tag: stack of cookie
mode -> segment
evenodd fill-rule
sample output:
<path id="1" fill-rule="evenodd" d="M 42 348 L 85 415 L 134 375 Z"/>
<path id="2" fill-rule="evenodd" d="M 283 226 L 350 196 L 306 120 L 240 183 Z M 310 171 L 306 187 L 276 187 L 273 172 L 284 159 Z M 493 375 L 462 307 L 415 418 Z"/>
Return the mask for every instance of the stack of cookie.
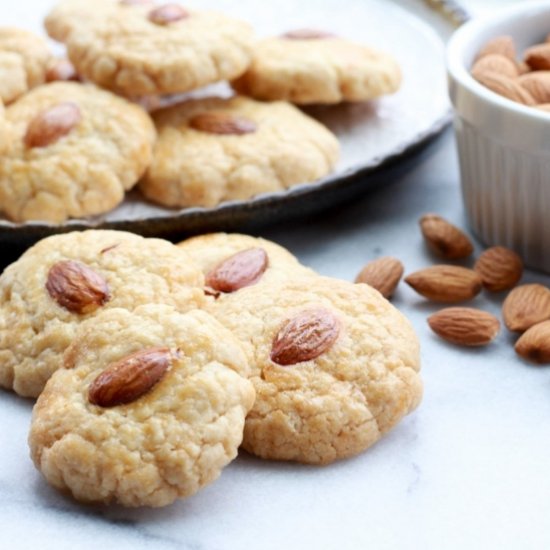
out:
<path id="1" fill-rule="evenodd" d="M 0 117 L 0 211 L 13 221 L 43 220 L 53 222 L 102 214 L 119 205 L 128 190 L 138 184 L 144 196 L 155 203 L 176 208 L 195 206 L 212 207 L 224 201 L 247 198 L 319 179 L 331 172 L 338 160 L 339 144 L 332 132 L 288 102 L 304 105 L 314 103 L 333 104 L 345 101 L 366 101 L 397 90 L 401 79 L 398 64 L 388 55 L 316 30 L 300 30 L 257 42 L 249 25 L 218 13 L 189 10 L 177 4 L 157 4 L 152 0 L 65 0 L 46 17 L 46 28 L 51 37 L 65 43 L 70 61 L 53 59 L 44 40 L 25 31 L 14 29 L 0 30 L 0 98 L 8 107 Z M 152 117 L 129 100 L 183 94 L 227 79 L 239 95 L 228 99 L 214 98 L 187 100 L 154 113 Z"/>
<path id="2" fill-rule="evenodd" d="M 39 397 L 33 412 L 29 441 L 33 460 L 49 483 L 83 501 L 117 502 L 129 506 L 161 506 L 190 495 L 215 479 L 236 454 L 239 446 L 261 458 L 323 464 L 354 455 L 368 448 L 418 405 L 422 392 L 417 339 L 408 321 L 372 287 L 323 277 L 303 266 L 288 251 L 271 242 L 242 235 L 215 234 L 191 239 L 177 246 L 159 239 L 147 239 L 123 232 L 94 230 L 49 237 L 30 249 L 0 276 L 0 385 L 28 397 Z"/>

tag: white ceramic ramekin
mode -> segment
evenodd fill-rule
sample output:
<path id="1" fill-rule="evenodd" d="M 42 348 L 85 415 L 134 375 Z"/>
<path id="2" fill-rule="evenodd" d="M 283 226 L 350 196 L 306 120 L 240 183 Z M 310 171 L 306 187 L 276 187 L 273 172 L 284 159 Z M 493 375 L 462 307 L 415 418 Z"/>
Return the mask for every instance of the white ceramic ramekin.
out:
<path id="1" fill-rule="evenodd" d="M 463 196 L 467 215 L 472 229 L 485 244 L 507 246 L 516 250 L 529 266 L 550 272 L 550 114 L 515 103 L 494 93 L 474 80 L 469 73 L 474 57 L 484 43 L 497 36 L 510 35 L 515 39 L 519 54 L 533 44 L 544 41 L 550 30 L 550 0 L 524 2 L 486 17 L 473 20 L 459 29 L 450 40 L 447 51 L 447 61 L 450 95 L 455 111 L 455 127 L 459 156 Z"/>

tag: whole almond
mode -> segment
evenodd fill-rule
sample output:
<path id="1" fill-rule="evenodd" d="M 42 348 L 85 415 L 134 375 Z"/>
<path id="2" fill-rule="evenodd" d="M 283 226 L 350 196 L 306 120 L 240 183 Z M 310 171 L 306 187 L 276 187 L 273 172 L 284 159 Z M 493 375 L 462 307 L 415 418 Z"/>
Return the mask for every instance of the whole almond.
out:
<path id="1" fill-rule="evenodd" d="M 550 321 L 545 321 L 532 326 L 518 339 L 515 345 L 515 351 L 522 357 L 528 360 L 541 364 L 550 363 Z"/>
<path id="2" fill-rule="evenodd" d="M 278 332 L 273 342 L 270 356 L 272 361 L 280 365 L 287 366 L 315 359 L 330 349 L 338 337 L 340 329 L 340 323 L 334 314 L 329 310 L 323 308 L 304 310 L 285 323 Z"/>
<path id="3" fill-rule="evenodd" d="M 250 286 L 256 283 L 262 276 L 268 266 L 268 256 L 264 249 L 260 248 L 250 248 L 237 253 L 226 259 L 211 270 L 206 276 L 205 284 L 213 290 L 228 293 L 234 292 L 244 287 Z"/>
<path id="4" fill-rule="evenodd" d="M 521 61 L 517 63 L 517 68 L 520 75 L 523 75 L 528 73 L 532 70 L 531 69 L 524 61 Z"/>
<path id="5" fill-rule="evenodd" d="M 452 308 L 446 308 L 432 315 L 428 319 L 428 323 L 432 330 L 443 339 L 455 344 L 465 346 L 481 346 L 490 343 L 496 336 L 500 329 L 500 322 L 496 317 L 487 312 L 472 308 L 450 307 Z"/>
<path id="6" fill-rule="evenodd" d="M 510 292 L 504 301 L 503 306 L 503 317 L 505 324 L 509 330 L 517 332 L 524 332 L 532 326 L 543 321 L 550 319 L 550 289 L 540 284 L 529 284 L 516 287 Z"/>
<path id="7" fill-rule="evenodd" d="M 75 261 L 60 261 L 50 268 L 45 286 L 50 296 L 62 307 L 73 313 L 84 314 L 90 313 L 102 306 L 110 299 L 109 287 L 105 279 L 85 264 Z"/>
<path id="8" fill-rule="evenodd" d="M 405 282 L 411 286 L 416 292 L 429 299 L 438 302 L 453 303 L 465 301 L 473 299 L 482 289 L 482 282 L 480 276 L 473 270 L 461 267 L 449 265 L 437 265 L 416 272 L 406 277 Z"/>
<path id="9" fill-rule="evenodd" d="M 536 71 L 531 73 L 526 74 L 519 77 L 519 82 L 522 87 L 528 91 L 538 104 L 550 103 L 550 71 Z"/>
<path id="10" fill-rule="evenodd" d="M 515 43 L 512 37 L 507 35 L 496 37 L 487 42 L 480 50 L 475 59 L 480 59 L 485 56 L 493 54 L 499 54 L 515 62 L 517 58 Z"/>
<path id="11" fill-rule="evenodd" d="M 151 390 L 160 380 L 171 365 L 172 355 L 168 348 L 155 347 L 133 353 L 110 365 L 96 377 L 89 388 L 88 397 L 90 403 L 103 407 L 110 407 L 133 402 Z"/>
<path id="12" fill-rule="evenodd" d="M 483 286 L 489 291 L 496 292 L 507 290 L 514 287 L 521 279 L 523 272 L 523 261 L 514 251 L 500 246 L 496 246 L 487 249 L 481 254 L 475 264 L 474 269 L 480 276 L 483 282 Z"/>
<path id="13" fill-rule="evenodd" d="M 168 25 L 189 17 L 191 16 L 188 11 L 178 4 L 164 4 L 150 11 L 147 18 L 153 23 L 157 25 Z"/>
<path id="14" fill-rule="evenodd" d="M 535 100 L 527 90 L 521 85 L 517 79 L 514 79 L 494 73 L 483 73 L 476 76 L 477 81 L 492 91 L 506 98 L 521 104 L 531 106 L 536 104 Z"/>
<path id="15" fill-rule="evenodd" d="M 434 214 L 425 214 L 419 221 L 422 233 L 429 247 L 438 255 L 447 259 L 458 259 L 467 257 L 471 255 L 473 251 L 473 246 L 468 236 L 457 227 L 438 215 Z"/>
<path id="16" fill-rule="evenodd" d="M 550 70 L 550 46 L 549 42 L 544 44 L 540 44 L 533 46 L 525 51 L 524 58 L 525 63 L 533 70 L 537 71 L 542 70 Z"/>
<path id="17" fill-rule="evenodd" d="M 46 73 L 46 82 L 63 81 L 78 81 L 79 77 L 72 63 L 66 59 L 56 59 L 51 62 L 48 67 Z"/>
<path id="18" fill-rule="evenodd" d="M 472 75 L 476 78 L 481 74 L 494 73 L 512 78 L 519 76 L 519 72 L 517 64 L 509 58 L 499 54 L 489 54 L 476 61 L 471 70 Z"/>
<path id="19" fill-rule="evenodd" d="M 397 286 L 403 274 L 404 270 L 403 264 L 397 259 L 392 257 L 382 257 L 366 264 L 355 279 L 355 283 L 364 283 L 369 285 L 377 290 L 386 298 L 390 298 Z"/>
<path id="20" fill-rule="evenodd" d="M 281 36 L 284 38 L 294 40 L 313 40 L 331 38 L 336 37 L 332 33 L 320 30 L 303 28 L 304 29 L 298 29 L 286 32 Z"/>
<path id="21" fill-rule="evenodd" d="M 189 123 L 191 128 L 203 132 L 221 135 L 242 135 L 256 132 L 257 125 L 252 121 L 244 117 L 224 112 L 206 112 L 194 116 Z"/>
<path id="22" fill-rule="evenodd" d="M 74 102 L 63 102 L 47 109 L 38 114 L 29 124 L 27 130 L 24 140 L 26 146 L 30 148 L 37 147 L 45 147 L 54 143 L 71 132 L 79 123 L 82 117 L 79 107 Z"/>

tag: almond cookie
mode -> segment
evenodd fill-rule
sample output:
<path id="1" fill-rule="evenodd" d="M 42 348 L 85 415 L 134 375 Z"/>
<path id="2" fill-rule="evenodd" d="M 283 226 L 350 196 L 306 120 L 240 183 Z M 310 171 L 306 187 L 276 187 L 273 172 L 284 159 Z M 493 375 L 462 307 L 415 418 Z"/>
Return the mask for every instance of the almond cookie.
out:
<path id="1" fill-rule="evenodd" d="M 161 303 L 171 305 L 183 311 L 202 306 L 205 300 L 203 291 L 204 279 L 202 273 L 191 261 L 186 253 L 170 243 L 159 239 L 146 239 L 126 232 L 92 230 L 49 237 L 41 241 L 26 252 L 0 276 L 0 385 L 13 390 L 22 396 L 37 397 L 51 374 L 62 366 L 61 356 L 72 341 L 79 325 L 85 320 L 111 308 L 134 309 L 140 305 L 151 303 Z"/>
<path id="2" fill-rule="evenodd" d="M 328 129 L 286 102 L 262 103 L 241 96 L 228 99 L 211 98 L 186 102 L 157 112 L 154 117 L 159 137 L 154 152 L 153 163 L 139 187 L 149 200 L 171 207 L 204 206 L 211 207 L 228 200 L 247 199 L 259 194 L 283 190 L 297 184 L 313 181 L 326 175 L 333 169 L 339 155 L 339 146 L 336 138 Z"/>
<path id="3" fill-rule="evenodd" d="M 294 461 L 313 464 L 324 464 L 359 453 L 373 444 L 419 404 L 422 393 L 418 342 L 410 323 L 374 289 L 340 280 L 319 277 L 262 285 L 252 285 L 211 304 L 209 310 L 218 320 L 233 332 L 245 347 L 252 371 L 251 380 L 256 388 L 256 401 L 246 420 L 243 444 L 244 449 L 263 458 Z"/>
<path id="4" fill-rule="evenodd" d="M 141 306 L 132 313 L 119 309 L 109 310 L 85 324 L 66 355 L 67 369 L 58 370 L 49 381 L 34 408 L 29 440 L 33 461 L 49 483 L 83 501 L 116 502 L 126 506 L 165 506 L 178 498 L 190 496 L 217 478 L 223 467 L 236 457 L 242 438 L 244 419 L 254 400 L 253 384 L 237 373 L 246 371 L 246 361 L 243 351 L 234 337 L 208 314 L 197 310 L 183 314 L 168 306 Z"/>
<path id="5" fill-rule="evenodd" d="M 401 82 L 401 73 L 398 63 L 391 55 L 337 37 L 325 32 L 303 29 L 290 32 L 282 36 L 266 39 L 256 46 L 252 62 L 246 73 L 232 83 L 234 88 L 240 93 L 262 100 L 285 100 L 298 104 L 333 104 L 345 101 L 354 102 L 366 101 L 397 91 Z"/>
<path id="6" fill-rule="evenodd" d="M 101 8 L 95 16 L 80 23 L 66 35 L 68 54 L 80 75 L 101 86 L 127 96 L 135 96 L 186 92 L 215 82 L 240 76 L 249 65 L 253 46 L 253 32 L 248 24 L 214 12 L 189 10 L 176 4 L 153 5 L 139 2 L 128 5 L 121 4 L 102 13 Z"/>
<path id="7" fill-rule="evenodd" d="M 10 128 L 10 148 L 0 159 L 0 207 L 13 221 L 41 220 L 59 223 L 71 218 L 101 214 L 117 206 L 123 199 L 125 191 L 133 187 L 150 163 L 155 135 L 154 127 L 148 114 L 140 107 L 94 86 L 70 82 L 55 82 L 34 89 L 6 109 L 6 119 Z"/>
<path id="8" fill-rule="evenodd" d="M 24 94 L 30 89 L 44 83 L 47 65 L 51 55 L 46 40 L 28 31 L 9 27 L 1 27 L 0 32 L 0 97 L 6 105 Z"/>

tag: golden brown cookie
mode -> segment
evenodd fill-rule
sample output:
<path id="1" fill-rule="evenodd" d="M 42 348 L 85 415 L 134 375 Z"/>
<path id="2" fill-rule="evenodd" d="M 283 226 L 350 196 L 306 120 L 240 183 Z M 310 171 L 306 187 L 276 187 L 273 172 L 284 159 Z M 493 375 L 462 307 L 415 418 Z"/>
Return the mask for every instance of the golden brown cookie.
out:
<path id="1" fill-rule="evenodd" d="M 47 66 L 51 54 L 45 39 L 25 30 L 8 27 L 0 27 L 0 99 L 6 104 L 12 102 L 32 88 L 44 83 Z"/>
<path id="2" fill-rule="evenodd" d="M 268 285 L 252 285 L 212 302 L 208 309 L 221 323 L 232 331 L 245 347 L 252 371 L 251 379 L 256 390 L 256 401 L 246 420 L 243 447 L 248 451 L 263 458 L 317 464 L 324 464 L 357 454 L 373 444 L 420 403 L 422 392 L 418 341 L 409 321 L 375 290 L 367 286 L 321 277 L 310 277 Z"/>
<path id="3" fill-rule="evenodd" d="M 183 311 L 202 306 L 205 300 L 203 291 L 204 277 L 185 252 L 168 242 L 158 239 L 146 239 L 126 232 L 92 230 L 70 233 L 46 238 L 24 253 L 20 259 L 6 269 L 0 277 L 0 386 L 11 389 L 23 396 L 37 397 L 51 374 L 62 366 L 62 354 L 71 343 L 80 324 L 106 309 L 121 308 L 132 310 L 143 304 L 158 303 L 171 305 Z"/>
<path id="4" fill-rule="evenodd" d="M 396 91 L 400 87 L 401 75 L 399 65 L 391 55 L 362 45 L 357 44 L 321 31 L 303 29 L 290 32 L 282 36 L 265 39 L 256 46 L 252 62 L 247 72 L 233 82 L 233 86 L 239 93 L 263 100 L 284 100 L 299 104 L 333 104 L 345 101 L 354 102 L 370 100 Z"/>
<path id="5" fill-rule="evenodd" d="M 150 163 L 155 131 L 149 115 L 140 107 L 92 85 L 84 85 L 73 82 L 56 82 L 34 89 L 6 109 L 6 119 L 9 125 L 10 148 L 0 159 L 0 207 L 9 218 L 15 221 L 39 220 L 62 222 L 67 219 L 100 214 L 109 211 L 122 201 L 125 191 L 133 187 Z"/>
<path id="6" fill-rule="evenodd" d="M 69 368 L 57 371 L 47 384 L 34 409 L 29 441 L 33 460 L 48 482 L 60 489 L 70 491 L 76 499 L 84 501 L 117 502 L 126 506 L 164 506 L 179 498 L 189 496 L 216 479 L 225 465 L 235 458 L 242 439 L 244 419 L 254 400 L 253 384 L 237 373 L 246 371 L 246 360 L 242 350 L 232 334 L 202 310 L 181 314 L 169 306 L 151 305 L 138 308 L 132 313 L 119 309 L 113 309 L 84 324 L 67 354 Z"/>
<path id="7" fill-rule="evenodd" d="M 243 97 L 235 97 L 230 99 L 211 98 L 186 102 L 157 112 L 154 117 L 159 136 L 154 152 L 154 160 L 140 186 L 143 193 L 149 200 L 173 207 L 200 206 L 210 207 L 229 200 L 247 199 L 262 193 L 279 191 L 301 183 L 312 182 L 330 173 L 338 159 L 339 147 L 336 137 L 325 127 L 290 104 L 282 102 L 262 103 Z"/>
<path id="8" fill-rule="evenodd" d="M 89 18 L 79 20 L 75 27 L 74 21 L 78 19 L 78 13 L 71 18 L 63 17 L 58 21 L 64 21 L 69 30 L 50 27 L 55 34 L 66 41 L 69 56 L 79 74 L 101 86 L 127 96 L 179 93 L 199 88 L 222 80 L 235 78 L 241 75 L 249 65 L 252 53 L 253 41 L 252 29 L 248 24 L 214 12 L 190 10 L 176 4 L 157 5 L 146 2 L 119 3 L 106 9 L 102 1 L 95 15 Z"/>

